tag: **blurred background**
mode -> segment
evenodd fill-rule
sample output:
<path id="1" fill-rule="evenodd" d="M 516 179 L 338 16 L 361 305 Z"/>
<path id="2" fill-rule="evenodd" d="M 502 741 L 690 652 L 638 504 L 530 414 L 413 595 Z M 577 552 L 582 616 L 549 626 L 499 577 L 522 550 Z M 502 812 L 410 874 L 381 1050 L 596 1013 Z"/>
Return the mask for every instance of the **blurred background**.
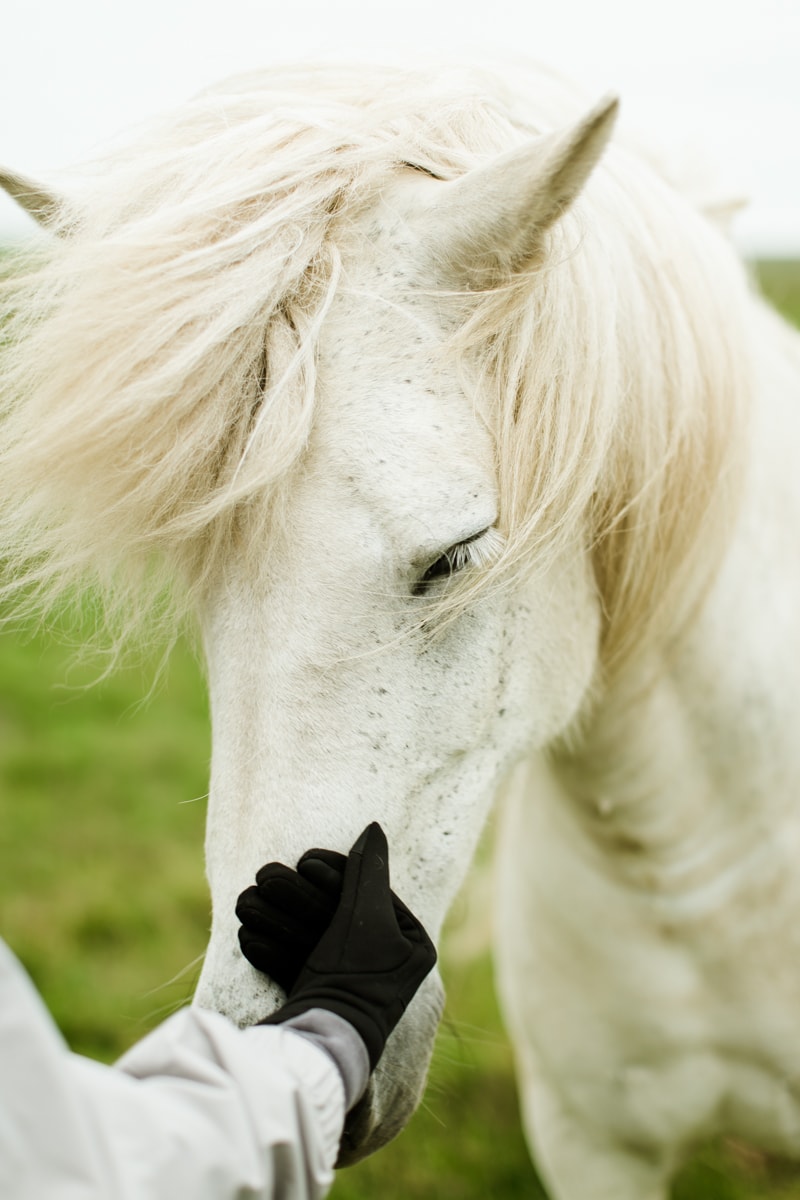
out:
<path id="1" fill-rule="evenodd" d="M 585 0 L 382 0 L 291 0 L 139 0 L 135 5 L 97 0 L 75 0 L 70 4 L 5 0 L 0 79 L 0 162 L 34 173 L 62 167 L 84 158 L 108 138 L 224 76 L 277 61 L 326 58 L 406 63 L 421 59 L 479 60 L 510 55 L 532 58 L 582 80 L 598 95 L 610 90 L 622 96 L 622 121 L 664 140 L 678 155 L 708 168 L 716 161 L 726 182 L 751 203 L 737 224 L 737 237 L 748 252 L 759 255 L 800 254 L 798 119 L 800 112 L 800 4 L 795 0 L 670 0 L 669 4 L 644 4 L 637 0 L 609 0 L 601 5 Z M 10 201 L 0 201 L 0 236 L 24 228 Z"/>
<path id="2" fill-rule="evenodd" d="M 734 6 L 713 0 L 672 0 L 669 7 L 614 0 L 601 6 L 570 0 L 554 4 L 425 0 L 391 3 L 249 0 L 138 0 L 136 6 L 77 0 L 69 5 L 5 0 L 0 78 L 0 161 L 42 178 L 90 155 L 116 134 L 227 74 L 295 58 L 341 58 L 401 63 L 435 59 L 478 61 L 511 55 L 535 58 L 585 82 L 591 92 L 618 92 L 628 129 L 652 133 L 679 163 L 706 171 L 725 193 L 748 199 L 733 234 L 771 296 L 794 320 L 800 320 L 800 3 L 796 0 L 747 0 Z M 192 993 L 210 917 L 201 857 L 209 754 L 208 716 L 201 668 L 188 645 L 180 643 L 161 674 L 158 648 L 98 683 L 104 663 L 81 653 L 91 630 L 69 623 L 43 632 L 9 623 L 0 629 L 0 932 L 22 958 L 73 1048 L 109 1062 Z M 338 1177 L 333 1200 L 405 1200 L 409 1196 L 459 1200 L 543 1196 L 520 1135 L 511 1056 L 494 1001 L 488 945 L 491 830 L 475 875 L 454 911 L 443 954 L 448 1007 L 424 1104 L 407 1131 L 387 1151 Z M 704 1149 L 675 1184 L 679 1200 L 800 1196 L 800 1172 L 742 1146 L 725 1144 Z M 10 201 L 0 196 L 0 245 L 24 236 L 32 226 Z"/>

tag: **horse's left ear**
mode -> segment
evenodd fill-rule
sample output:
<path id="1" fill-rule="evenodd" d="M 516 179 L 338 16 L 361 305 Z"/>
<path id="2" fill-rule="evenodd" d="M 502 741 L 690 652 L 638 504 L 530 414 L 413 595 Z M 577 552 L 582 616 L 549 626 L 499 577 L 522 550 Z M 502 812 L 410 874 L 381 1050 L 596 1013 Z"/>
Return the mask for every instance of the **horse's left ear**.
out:
<path id="1" fill-rule="evenodd" d="M 427 243 L 455 280 L 484 288 L 525 269 L 536 257 L 543 231 L 553 224 L 578 195 L 602 153 L 611 134 L 618 109 L 618 99 L 611 97 L 602 102 L 573 127 L 540 137 L 451 182 L 440 185 L 439 195 L 423 217 Z"/>
<path id="2" fill-rule="evenodd" d="M 19 173 L 0 166 L 0 186 L 26 211 L 40 224 L 46 227 L 56 224 L 64 207 L 62 200 L 42 185 Z"/>

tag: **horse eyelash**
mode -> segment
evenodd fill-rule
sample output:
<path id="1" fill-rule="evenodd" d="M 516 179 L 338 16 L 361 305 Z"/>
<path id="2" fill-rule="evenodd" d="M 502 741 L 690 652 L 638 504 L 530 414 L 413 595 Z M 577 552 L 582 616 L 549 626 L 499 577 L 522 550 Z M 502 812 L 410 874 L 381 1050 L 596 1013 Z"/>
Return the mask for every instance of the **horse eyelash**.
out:
<path id="1" fill-rule="evenodd" d="M 414 595 L 421 596 L 425 594 L 429 585 L 440 579 L 447 580 L 457 573 L 469 567 L 484 568 L 498 557 L 504 541 L 499 533 L 494 527 L 490 527 L 451 547 L 430 564 L 418 581 L 414 588 Z"/>
<path id="2" fill-rule="evenodd" d="M 496 557 L 502 547 L 502 537 L 495 528 L 489 527 L 484 533 L 459 544 L 455 547 L 456 564 L 459 569 L 467 566 L 482 567 L 488 566 Z"/>

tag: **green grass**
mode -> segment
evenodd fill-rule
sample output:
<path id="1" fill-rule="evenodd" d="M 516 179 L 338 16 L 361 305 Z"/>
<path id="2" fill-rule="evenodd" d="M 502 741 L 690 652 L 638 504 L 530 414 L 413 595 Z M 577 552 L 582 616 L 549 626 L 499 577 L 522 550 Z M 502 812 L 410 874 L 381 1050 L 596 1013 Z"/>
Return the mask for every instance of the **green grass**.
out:
<path id="1" fill-rule="evenodd" d="M 209 755 L 207 703 L 198 667 L 183 646 L 174 655 L 165 680 L 146 705 L 139 702 L 152 683 L 146 672 L 126 670 L 93 687 L 85 686 L 97 675 L 97 667 L 75 665 L 75 647 L 49 638 L 23 639 L 5 632 L 0 645 L 0 930 L 27 966 L 74 1049 L 106 1059 L 115 1057 L 150 1025 L 163 1007 L 185 998 L 193 976 L 169 988 L 162 985 L 203 952 L 208 920 L 208 899 L 202 871 L 202 848 Z"/>
<path id="2" fill-rule="evenodd" d="M 75 644 L 51 635 L 27 635 L 8 629 L 0 635 L 0 931 L 27 967 L 73 1048 L 109 1062 L 190 995 L 207 935 L 209 912 L 202 857 L 209 750 L 208 714 L 202 672 L 187 648 L 179 643 L 159 684 L 145 704 L 156 670 L 155 661 L 116 673 L 90 688 L 98 667 L 77 662 Z M 333 1200 L 405 1200 L 409 1197 L 443 1200 L 534 1199 L 546 1196 L 531 1166 L 520 1129 L 510 1050 L 497 1011 L 487 954 L 465 963 L 449 952 L 446 938 L 442 961 L 449 1000 L 424 1103 L 403 1136 L 375 1157 L 337 1176 Z M 800 1173 L 739 1147 L 722 1146 L 701 1155 L 682 1173 L 672 1194 L 678 1200 L 800 1200 Z M 800 264 L 768 263 L 761 270 L 762 282 L 800 324 Z"/>
<path id="3" fill-rule="evenodd" d="M 759 263 L 757 269 L 757 278 L 762 290 L 768 295 L 776 306 L 800 328 L 800 284 L 798 277 L 800 266 L 797 261 L 766 260 Z"/>

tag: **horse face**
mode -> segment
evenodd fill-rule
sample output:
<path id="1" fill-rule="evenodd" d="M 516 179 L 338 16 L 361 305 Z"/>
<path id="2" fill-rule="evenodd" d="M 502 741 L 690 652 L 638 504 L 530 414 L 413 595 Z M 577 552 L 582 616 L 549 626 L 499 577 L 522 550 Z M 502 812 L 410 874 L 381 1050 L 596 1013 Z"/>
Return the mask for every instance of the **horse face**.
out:
<path id="1" fill-rule="evenodd" d="M 235 900 L 263 862 L 276 859 L 291 865 L 313 845 L 346 851 L 367 822 L 378 819 L 388 834 L 392 885 L 436 937 L 473 852 L 498 782 L 511 763 L 562 730 L 584 694 L 595 658 L 597 607 L 586 555 L 580 546 L 513 588 L 490 591 L 433 635 L 426 625 L 426 607 L 443 584 L 435 563 L 476 552 L 491 539 L 499 515 L 493 441 L 481 412 L 482 397 L 467 394 L 461 373 L 441 351 L 455 317 L 431 292 L 438 279 L 419 271 L 416 231 L 385 202 L 380 211 L 367 216 L 344 264 L 344 281 L 329 313 L 319 344 L 317 414 L 313 435 L 261 555 L 245 539 L 207 599 L 204 623 L 215 738 L 206 854 L 214 908 L 212 936 L 197 999 L 245 1025 L 260 1020 L 280 1003 L 283 994 L 241 957 L 236 939 Z M 438 973 L 425 982 L 387 1046 L 365 1099 L 350 1116 L 341 1161 L 353 1161 L 378 1148 L 402 1128 L 419 1099 L 444 997 Z"/>

